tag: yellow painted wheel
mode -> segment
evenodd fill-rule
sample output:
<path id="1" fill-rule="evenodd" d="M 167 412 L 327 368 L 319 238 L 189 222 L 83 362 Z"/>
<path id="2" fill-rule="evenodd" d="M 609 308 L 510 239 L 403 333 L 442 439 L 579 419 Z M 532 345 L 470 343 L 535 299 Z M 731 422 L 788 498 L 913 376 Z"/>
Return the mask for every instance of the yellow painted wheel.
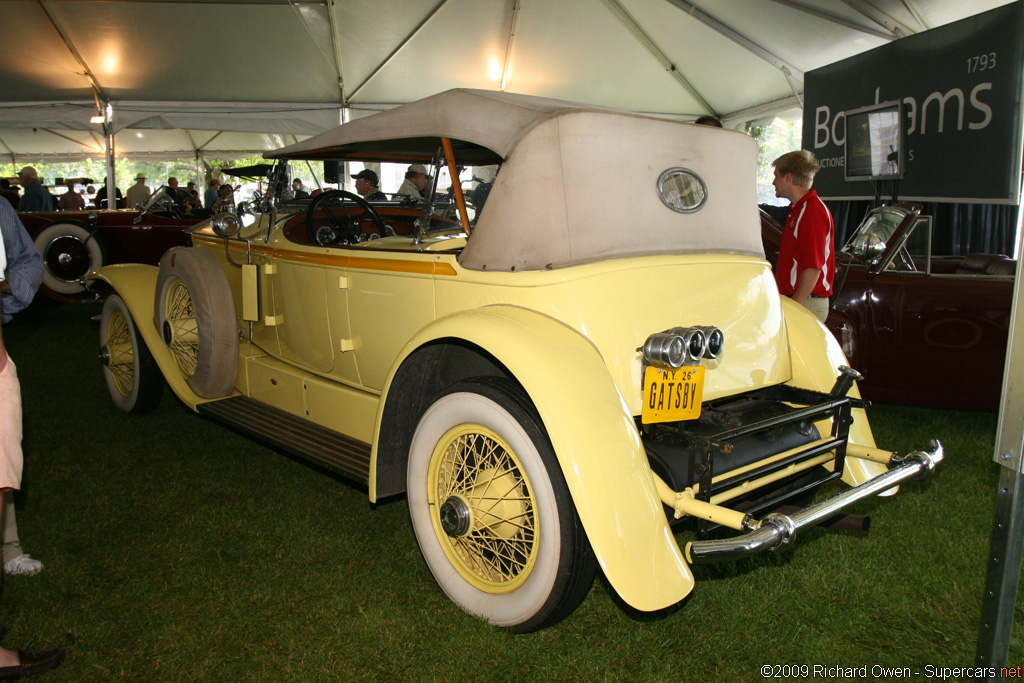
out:
<path id="1" fill-rule="evenodd" d="M 126 397 L 130 395 L 135 381 L 135 355 L 131 337 L 131 332 L 125 315 L 119 310 L 115 310 L 109 317 L 106 327 L 107 331 L 106 347 L 109 354 L 107 365 L 112 377 L 113 388 L 122 396 Z"/>
<path id="2" fill-rule="evenodd" d="M 177 247 L 168 251 L 161 260 L 154 303 L 156 325 L 182 376 L 195 394 L 203 398 L 218 398 L 231 394 L 236 380 L 238 363 L 238 342 L 237 321 L 231 290 L 221 264 L 213 254 L 200 248 Z"/>
<path id="3" fill-rule="evenodd" d="M 463 578 L 480 590 L 498 593 L 514 590 L 526 580 L 536 560 L 539 534 L 536 505 L 529 480 L 516 454 L 497 433 L 481 425 L 458 425 L 444 435 L 434 449 L 429 467 L 427 493 L 434 530 L 447 557 Z"/>
<path id="4" fill-rule="evenodd" d="M 135 328 L 133 320 L 122 299 L 115 294 L 110 296 L 105 302 L 101 316 L 100 335 L 100 358 L 103 365 L 103 372 L 110 397 L 119 408 L 130 413 L 142 413 L 152 411 L 159 403 L 163 388 L 163 378 L 145 343 Z"/>
<path id="5" fill-rule="evenodd" d="M 186 285 L 178 278 L 174 278 L 168 283 L 165 298 L 165 317 L 163 325 L 164 340 L 170 349 L 177 365 L 185 378 L 191 378 L 196 372 L 199 356 L 199 343 L 198 326 L 192 298 Z"/>
<path id="6" fill-rule="evenodd" d="M 543 424 L 520 387 L 503 378 L 481 377 L 454 384 L 441 393 L 424 413 L 412 437 L 407 474 L 407 488 L 410 516 L 420 549 L 433 576 L 445 593 L 461 608 L 496 625 L 517 632 L 533 631 L 555 623 L 571 612 L 587 594 L 596 571 L 596 563 Z"/>

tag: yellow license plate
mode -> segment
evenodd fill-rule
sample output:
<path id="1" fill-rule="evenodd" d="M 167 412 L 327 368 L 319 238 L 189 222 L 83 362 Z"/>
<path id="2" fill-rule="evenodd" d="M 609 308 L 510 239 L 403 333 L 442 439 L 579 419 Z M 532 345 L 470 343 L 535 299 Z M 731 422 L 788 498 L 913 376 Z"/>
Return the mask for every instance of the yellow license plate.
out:
<path id="1" fill-rule="evenodd" d="M 704 366 L 689 366 L 673 370 L 653 367 L 645 367 L 642 413 L 641 417 L 644 424 L 695 419 L 700 416 L 705 370 Z"/>

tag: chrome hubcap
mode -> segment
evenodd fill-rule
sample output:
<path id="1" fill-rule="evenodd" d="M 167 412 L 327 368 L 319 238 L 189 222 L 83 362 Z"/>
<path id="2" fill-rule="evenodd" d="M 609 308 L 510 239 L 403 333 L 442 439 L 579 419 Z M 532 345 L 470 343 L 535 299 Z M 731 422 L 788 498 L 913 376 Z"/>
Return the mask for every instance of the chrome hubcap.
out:
<path id="1" fill-rule="evenodd" d="M 442 528 L 449 536 L 456 537 L 465 535 L 469 531 L 471 524 L 471 515 L 469 507 L 465 500 L 457 496 L 450 496 L 442 505 L 440 509 L 440 520 Z"/>

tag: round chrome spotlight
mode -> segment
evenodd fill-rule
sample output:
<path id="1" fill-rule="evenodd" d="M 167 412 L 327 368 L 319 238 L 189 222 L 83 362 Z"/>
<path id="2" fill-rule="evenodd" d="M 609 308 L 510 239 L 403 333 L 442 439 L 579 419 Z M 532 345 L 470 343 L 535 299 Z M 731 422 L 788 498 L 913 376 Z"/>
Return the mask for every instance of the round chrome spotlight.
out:
<path id="1" fill-rule="evenodd" d="M 692 327 L 685 330 L 682 335 L 686 345 L 688 357 L 694 361 L 699 361 L 706 353 L 708 343 L 708 339 L 703 330 L 698 327 Z"/>
<path id="2" fill-rule="evenodd" d="M 668 332 L 661 332 L 650 335 L 645 342 L 643 348 L 644 358 L 652 365 L 663 367 L 680 368 L 687 359 L 687 347 L 686 342 L 682 336 Z"/>
<path id="3" fill-rule="evenodd" d="M 223 212 L 214 216 L 211 221 L 211 226 L 214 232 L 220 237 L 231 237 L 237 234 L 242 227 L 241 223 L 236 215 L 230 212 Z"/>
<path id="4" fill-rule="evenodd" d="M 724 333 L 717 327 L 704 328 L 707 336 L 707 348 L 704 357 L 710 359 L 717 359 L 722 353 L 724 346 Z"/>

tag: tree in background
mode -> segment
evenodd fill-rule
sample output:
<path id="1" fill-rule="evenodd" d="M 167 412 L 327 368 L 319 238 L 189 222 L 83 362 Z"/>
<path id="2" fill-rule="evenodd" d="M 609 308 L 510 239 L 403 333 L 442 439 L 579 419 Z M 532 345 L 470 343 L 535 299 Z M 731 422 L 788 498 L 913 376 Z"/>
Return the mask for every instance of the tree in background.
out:
<path id="1" fill-rule="evenodd" d="M 27 165 L 35 166 L 45 184 L 58 194 L 62 193 L 56 180 L 70 178 L 90 178 L 97 187 L 106 183 L 106 168 L 102 159 L 84 159 L 79 161 L 69 162 L 20 162 L 16 164 L 0 164 L 0 177 L 13 177 L 19 169 Z M 123 159 L 119 160 L 115 168 L 115 177 L 117 185 L 123 191 L 133 184 L 135 176 L 140 172 L 147 176 L 149 186 L 155 188 L 166 183 L 168 177 L 175 176 L 183 186 L 189 180 L 196 180 L 195 162 L 184 160 L 161 162 L 140 162 Z"/>
<path id="2" fill-rule="evenodd" d="M 777 117 L 768 124 L 748 125 L 746 132 L 757 140 L 759 148 L 757 171 L 758 204 L 785 205 L 787 201 L 776 197 L 773 185 L 774 173 L 771 163 L 780 156 L 791 151 L 801 149 L 802 119 L 786 120 Z"/>

